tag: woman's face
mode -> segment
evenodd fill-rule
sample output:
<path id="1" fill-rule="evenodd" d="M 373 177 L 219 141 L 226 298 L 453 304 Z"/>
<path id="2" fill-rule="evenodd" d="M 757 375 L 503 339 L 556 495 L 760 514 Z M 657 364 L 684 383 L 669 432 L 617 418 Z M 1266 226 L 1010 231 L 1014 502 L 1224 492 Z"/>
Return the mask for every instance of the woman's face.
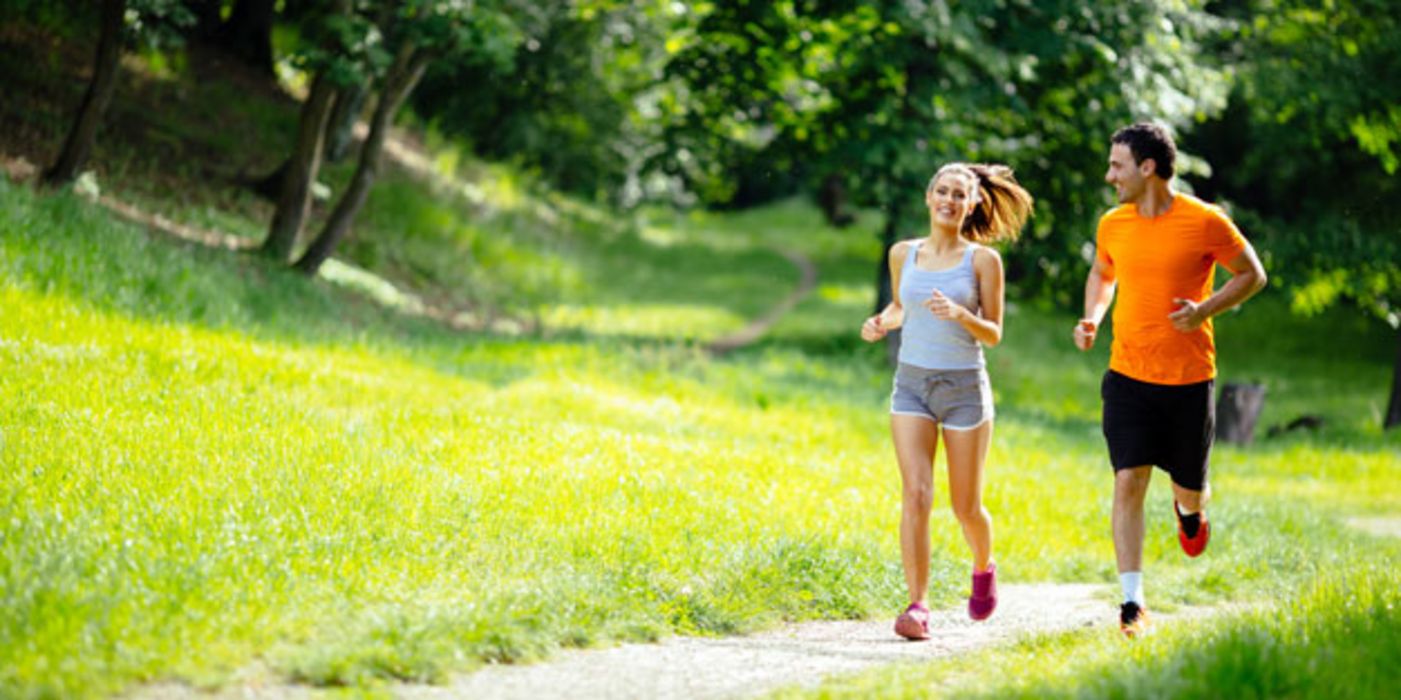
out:
<path id="1" fill-rule="evenodd" d="M 957 228 L 961 226 L 965 217 L 970 213 L 974 203 L 975 186 L 970 176 L 965 173 L 954 171 L 939 176 L 927 193 L 927 203 L 936 222 Z"/>

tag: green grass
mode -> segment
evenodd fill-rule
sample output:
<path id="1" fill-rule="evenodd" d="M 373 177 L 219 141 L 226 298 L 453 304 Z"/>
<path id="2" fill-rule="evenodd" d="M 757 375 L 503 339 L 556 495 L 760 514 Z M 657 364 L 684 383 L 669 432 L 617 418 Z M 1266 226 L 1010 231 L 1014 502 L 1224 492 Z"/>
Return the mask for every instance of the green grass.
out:
<path id="1" fill-rule="evenodd" d="M 259 657 L 294 679 L 337 684 L 387 677 L 432 679 L 467 663 L 535 657 L 555 647 L 680 632 L 733 632 L 783 618 L 857 615 L 890 599 L 897 578 L 871 527 L 847 533 L 826 498 L 839 492 L 862 504 L 863 466 L 875 468 L 878 450 L 866 440 L 842 445 L 852 406 L 811 415 L 799 406 L 757 406 L 739 376 L 714 386 L 706 358 L 685 343 L 658 338 L 639 344 L 461 336 L 392 313 L 251 260 L 175 244 L 109 220 L 75 197 L 45 197 L 1 184 L 5 378 L 0 379 L 1 521 L 0 596 L 9 614 L 0 625 L 0 685 L 8 696 L 102 694 L 134 681 L 172 676 L 212 683 Z M 787 488 L 816 474 L 831 485 L 800 495 Z"/>
<path id="2" fill-rule="evenodd" d="M 570 264 L 576 256 L 605 267 L 532 302 L 545 317 L 580 308 L 606 309 L 622 322 L 583 318 L 573 331 L 544 337 L 456 333 L 242 256 L 190 247 L 115 221 L 74 196 L 41 196 L 0 184 L 0 362 L 0 524 L 0 603 L 0 694 L 24 697 L 102 695 L 135 683 L 172 677 L 215 686 L 260 658 L 277 674 L 312 684 L 372 686 L 388 678 L 434 681 L 479 662 L 530 660 L 564 647 L 681 633 L 728 634 L 793 619 L 887 614 L 902 597 L 895 533 L 898 485 L 884 426 L 888 375 L 879 349 L 854 339 L 875 257 L 869 230 L 833 232 L 796 202 L 736 217 L 651 217 L 640 226 L 562 227 L 553 248 L 536 230 L 492 229 L 497 242 Z M 1338 523 L 1344 512 L 1397 513 L 1395 439 L 1344 413 L 1320 437 L 1298 436 L 1216 453 L 1219 538 L 1209 559 L 1185 565 L 1168 537 L 1149 538 L 1152 594 L 1166 606 L 1294 595 L 1316 575 L 1364 560 L 1359 538 Z M 1009 314 L 1008 342 L 990 353 L 1001 418 L 990 464 L 988 502 L 999 527 L 998 554 L 1009 580 L 1111 581 L 1107 477 L 1093 403 L 1104 354 L 1080 355 L 1064 339 L 1071 320 L 1019 306 Z M 801 249 L 824 270 L 820 288 L 762 343 L 719 361 L 696 350 L 695 342 L 732 329 L 791 287 L 773 248 Z M 950 514 L 939 511 L 935 523 L 934 596 L 950 602 L 960 591 L 967 553 Z M 1381 362 L 1326 363 L 1302 357 L 1289 370 L 1361 396 L 1386 370 Z M 703 312 L 658 325 L 628 303 L 628 289 L 678 307 L 685 302 Z M 542 199 L 516 210 L 585 220 L 588 210 Z M 1150 532 L 1171 531 L 1161 478 L 1149 514 Z M 749 269 L 768 287 L 715 282 L 716 271 Z M 462 230 L 424 227 L 425 246 L 450 246 Z M 1309 399 L 1291 382 L 1270 397 L 1299 406 Z M 1243 311 L 1294 324 L 1268 302 Z M 501 284 L 529 286 L 531 280 L 497 268 Z M 1360 332 L 1346 339 L 1357 347 L 1385 344 Z"/>
<path id="3" fill-rule="evenodd" d="M 897 548 L 898 482 L 885 425 L 889 377 L 882 348 L 861 343 L 855 332 L 870 306 L 879 249 L 873 217 L 838 232 L 801 201 L 724 215 L 647 210 L 627 217 L 547 192 L 508 168 L 471 162 L 449 148 L 433 160 L 442 176 L 430 183 L 390 166 L 338 256 L 355 270 L 309 280 L 247 256 L 204 249 L 126 224 L 72 195 L 37 196 L 0 179 L 0 610 L 0 697 L 96 697 L 162 678 L 216 686 L 253 665 L 310 685 L 372 687 L 389 679 L 434 680 L 483 662 L 536 659 L 562 648 L 674 634 L 729 634 L 788 620 L 888 614 L 903 601 Z M 1280 635 L 1314 639 L 1353 618 L 1330 618 L 1334 593 L 1310 593 L 1315 578 L 1381 592 L 1388 579 L 1373 567 L 1346 581 L 1328 577 L 1367 562 L 1373 541 L 1340 524 L 1348 515 L 1401 515 L 1401 433 L 1378 430 L 1395 332 L 1343 311 L 1303 321 L 1267 295 L 1219 322 L 1223 381 L 1263 381 L 1270 391 L 1260 430 L 1303 414 L 1323 415 L 1325 428 L 1216 450 L 1212 556 L 1184 564 L 1170 537 L 1149 537 L 1147 560 L 1154 606 L 1314 597 L 1307 614 L 1280 617 Z M 988 353 L 1000 415 L 986 490 L 1007 580 L 1113 581 L 1107 470 L 1097 420 L 1097 388 L 1108 348 L 1081 355 L 1069 345 L 1073 311 L 1012 302 L 1004 345 Z M 94 161 L 103 190 L 167 218 L 257 241 L 271 210 L 233 182 L 275 166 L 287 143 L 248 134 L 290 134 L 296 104 L 192 74 L 190 61 L 140 57 L 123 85 Z M 3 117 L 48 140 L 69 94 L 34 96 L 87 55 L 54 50 L 35 76 L 9 76 L 15 97 Z M 820 267 L 819 287 L 757 344 L 717 359 L 697 348 L 740 327 L 789 293 L 799 276 L 782 251 L 800 251 Z M 1061 650 L 1085 659 L 1069 677 L 1045 667 L 1028 677 L 1050 694 L 1097 673 L 1114 646 L 1077 636 L 1029 642 L 1025 655 Z M 935 511 L 934 600 L 953 602 L 966 579 L 966 549 L 951 514 Z M 459 333 L 376 300 L 404 293 L 481 320 L 518 320 Z M 1150 532 L 1172 530 L 1162 477 L 1151 492 Z M 1176 668 L 1178 644 L 1142 645 L 1144 668 Z M 353 165 L 329 166 L 321 178 L 337 192 Z M 1236 622 L 1207 622 L 1199 633 L 1225 636 Z M 1367 639 L 1395 639 L 1394 615 Z M 1279 647 L 1313 659 L 1312 646 Z"/>
<path id="4" fill-rule="evenodd" d="M 726 215 L 649 210 L 626 216 L 553 194 L 508 168 L 471 161 L 448 142 L 430 159 L 441 176 L 428 183 L 391 164 L 327 275 L 313 281 L 246 256 L 189 245 L 120 221 L 73 195 L 38 195 L 0 180 L 0 697 L 98 697 L 164 678 L 217 687 L 253 667 L 309 685 L 374 689 L 389 679 L 435 680 L 484 662 L 539 659 L 561 648 L 682 634 L 730 634 L 789 620 L 890 614 L 904 601 L 897 551 L 898 483 L 885 423 L 890 368 L 855 332 L 870 306 L 879 248 L 874 217 L 834 231 L 803 201 Z M 1401 515 L 1401 431 L 1379 431 L 1396 332 L 1344 310 L 1301 321 L 1268 294 L 1218 323 L 1223 381 L 1264 382 L 1269 393 L 1256 445 L 1216 449 L 1212 554 L 1188 563 L 1176 552 L 1164 479 L 1155 479 L 1148 515 L 1149 596 L 1164 613 L 1188 604 L 1271 604 L 1260 611 L 1175 626 L 1132 650 L 1135 672 L 1124 674 L 1121 642 L 1091 635 L 1054 636 L 908 673 L 887 691 L 890 670 L 841 681 L 819 693 L 928 695 L 934 682 L 954 694 L 1069 695 L 1367 695 L 1396 683 L 1373 668 L 1396 656 L 1396 546 L 1347 529 L 1345 517 Z M 1081 355 L 1068 343 L 1074 310 L 1011 302 L 1005 343 L 988 354 L 1000 415 L 986 489 L 1006 581 L 1113 581 L 1108 472 L 1097 422 L 1097 388 L 1108 348 Z M 296 121 L 296 102 L 231 72 L 209 80 L 183 55 L 130 56 L 92 164 L 103 190 L 156 215 L 258 241 L 271 207 L 236 184 L 279 163 Z M 5 59 L 4 86 L 2 145 L 39 163 L 50 156 L 79 92 L 90 49 L 39 24 L 7 34 Z M 820 268 L 819 287 L 755 345 L 716 359 L 697 349 L 763 313 L 799 280 L 780 251 L 800 251 Z M 967 551 L 951 514 L 935 511 L 934 602 L 953 603 L 966 581 Z M 481 320 L 484 331 L 457 332 L 401 310 L 404 295 Z M 1308 413 L 1325 418 L 1322 430 L 1264 438 L 1264 429 Z M 354 165 L 329 165 L 320 179 L 339 192 Z M 1198 687 L 1179 680 L 1187 667 L 1211 667 Z M 968 667 L 1005 670 L 965 678 Z"/>
<path id="5" fill-rule="evenodd" d="M 1319 697 L 1365 699 L 1391 697 L 1401 680 L 1395 661 L 1401 653 L 1401 577 L 1394 567 L 1371 558 L 1371 564 L 1349 571 L 1333 571 L 1301 584 L 1296 595 L 1254 608 L 1172 621 L 1145 638 L 1127 644 L 1117 632 L 1105 629 L 1037 637 L 964 657 L 918 666 L 909 664 L 832 681 L 815 691 L 784 690 L 771 695 L 776 698 L 948 698 L 1200 698 L 1209 697 L 1288 698 Z"/>

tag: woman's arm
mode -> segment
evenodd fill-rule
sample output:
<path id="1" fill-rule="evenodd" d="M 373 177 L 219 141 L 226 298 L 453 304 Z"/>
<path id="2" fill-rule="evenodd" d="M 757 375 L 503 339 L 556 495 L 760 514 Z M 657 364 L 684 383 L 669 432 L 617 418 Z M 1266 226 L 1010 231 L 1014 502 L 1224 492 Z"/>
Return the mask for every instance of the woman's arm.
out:
<path id="1" fill-rule="evenodd" d="M 900 328 L 903 324 L 904 310 L 899 298 L 899 292 L 904 261 L 910 246 L 906 240 L 892 245 L 888 258 L 888 264 L 890 268 L 892 300 L 881 312 L 866 319 L 861 330 L 861 337 L 868 342 L 873 342 L 882 338 L 891 330 Z"/>

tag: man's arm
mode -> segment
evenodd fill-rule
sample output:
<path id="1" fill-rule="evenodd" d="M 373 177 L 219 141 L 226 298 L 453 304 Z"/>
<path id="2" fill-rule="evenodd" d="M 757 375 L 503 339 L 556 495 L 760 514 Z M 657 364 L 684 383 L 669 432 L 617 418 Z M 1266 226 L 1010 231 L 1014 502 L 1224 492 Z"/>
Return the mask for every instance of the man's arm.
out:
<path id="1" fill-rule="evenodd" d="M 1088 350 L 1093 347 L 1099 325 L 1113 300 L 1116 288 L 1116 282 L 1106 274 L 1100 260 L 1097 256 L 1086 279 L 1084 299 L 1084 313 L 1074 330 L 1074 343 L 1080 350 Z"/>
<path id="2" fill-rule="evenodd" d="M 1208 319 L 1239 305 L 1261 290 L 1268 283 L 1264 268 L 1252 246 L 1247 242 L 1244 251 L 1222 265 L 1233 274 L 1229 281 L 1207 299 L 1199 303 L 1184 299 L 1173 299 L 1178 308 L 1168 316 L 1176 329 L 1183 332 L 1195 331 Z"/>

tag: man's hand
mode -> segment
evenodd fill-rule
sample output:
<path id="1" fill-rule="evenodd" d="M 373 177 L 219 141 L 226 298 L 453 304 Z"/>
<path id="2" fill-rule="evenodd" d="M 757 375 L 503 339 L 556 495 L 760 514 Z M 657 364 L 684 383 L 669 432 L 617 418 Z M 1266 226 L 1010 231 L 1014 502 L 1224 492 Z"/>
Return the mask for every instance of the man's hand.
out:
<path id="1" fill-rule="evenodd" d="M 1174 328 L 1181 332 L 1191 332 L 1196 330 L 1209 318 L 1201 309 L 1201 305 L 1189 299 L 1175 298 L 1172 302 L 1180 306 L 1168 316 Z"/>
<path id="2" fill-rule="evenodd" d="M 1076 325 L 1073 332 L 1073 336 L 1074 342 L 1077 348 L 1083 351 L 1088 351 L 1093 347 L 1097 332 L 1097 326 L 1094 322 L 1087 319 L 1081 319 Z"/>

